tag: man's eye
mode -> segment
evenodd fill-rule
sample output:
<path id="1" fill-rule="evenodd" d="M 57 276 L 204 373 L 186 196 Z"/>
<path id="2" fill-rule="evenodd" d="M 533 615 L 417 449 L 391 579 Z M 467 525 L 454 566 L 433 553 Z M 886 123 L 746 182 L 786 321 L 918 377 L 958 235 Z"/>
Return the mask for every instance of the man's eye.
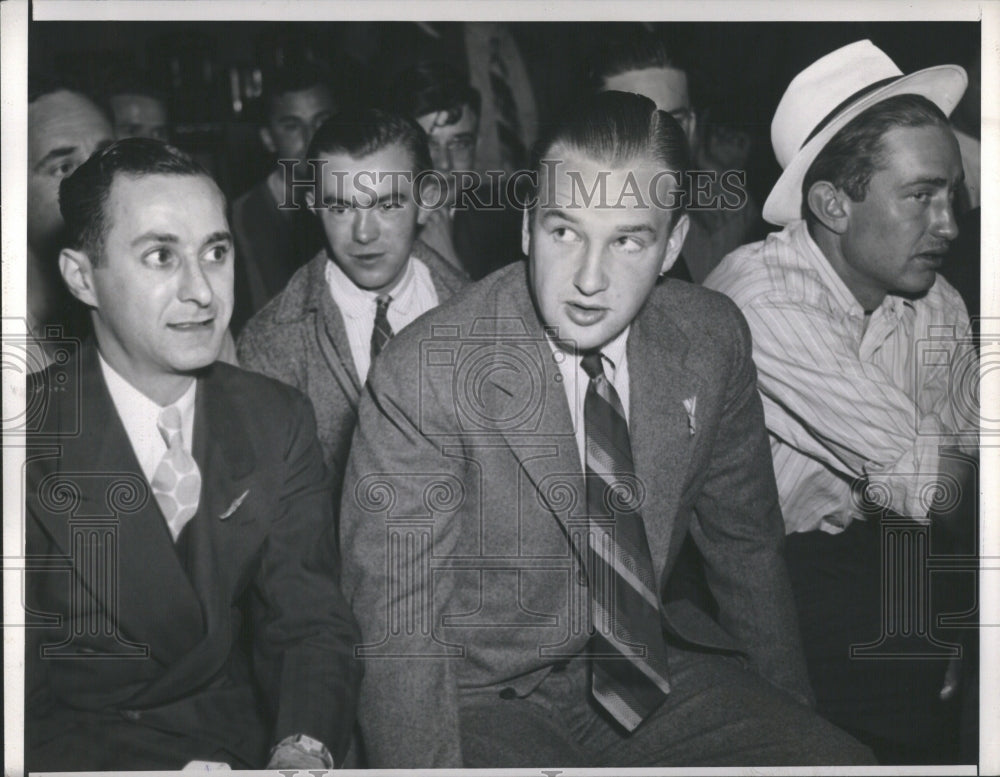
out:
<path id="1" fill-rule="evenodd" d="M 566 227 L 556 227 L 551 233 L 556 242 L 567 243 L 571 243 L 576 241 L 578 237 L 574 231 Z"/>
<path id="2" fill-rule="evenodd" d="M 343 215 L 347 213 L 348 209 L 346 205 L 335 204 L 328 207 L 329 212 L 335 215 Z"/>
<path id="3" fill-rule="evenodd" d="M 640 251 L 644 248 L 644 244 L 636 238 L 629 236 L 622 236 L 615 241 L 615 245 L 627 253 L 635 253 Z"/>
<path id="4" fill-rule="evenodd" d="M 78 166 L 76 162 L 72 160 L 64 160 L 53 166 L 50 170 L 50 175 L 58 179 L 64 178 L 71 174 L 76 168 Z"/>
<path id="5" fill-rule="evenodd" d="M 156 268 L 166 267 L 172 264 L 173 260 L 173 252 L 168 248 L 157 248 L 144 255 L 144 260 L 147 265 Z"/>
<path id="6" fill-rule="evenodd" d="M 386 211 L 396 210 L 402 208 L 402 203 L 399 201 L 386 201 L 382 203 L 382 209 Z"/>
<path id="7" fill-rule="evenodd" d="M 229 255 L 229 247 L 226 245 L 217 245 L 209 249 L 207 256 L 207 260 L 216 263 L 224 263 Z"/>
<path id="8" fill-rule="evenodd" d="M 921 191 L 911 194 L 912 198 L 919 202 L 925 202 L 930 200 L 932 193 L 928 191 Z"/>

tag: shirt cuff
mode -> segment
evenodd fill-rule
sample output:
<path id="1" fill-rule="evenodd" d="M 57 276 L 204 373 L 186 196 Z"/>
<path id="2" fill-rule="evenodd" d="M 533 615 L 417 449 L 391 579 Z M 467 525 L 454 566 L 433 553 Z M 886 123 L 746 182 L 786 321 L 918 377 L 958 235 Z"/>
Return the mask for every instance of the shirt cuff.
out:
<path id="1" fill-rule="evenodd" d="M 918 521 L 928 521 L 927 516 L 941 488 L 947 489 L 948 485 L 940 482 L 939 466 L 940 462 L 939 450 L 944 436 L 943 426 L 936 415 L 931 414 L 921 418 L 913 446 L 893 464 L 881 465 L 874 462 L 867 463 L 864 468 L 867 477 L 866 496 L 874 504 Z"/>

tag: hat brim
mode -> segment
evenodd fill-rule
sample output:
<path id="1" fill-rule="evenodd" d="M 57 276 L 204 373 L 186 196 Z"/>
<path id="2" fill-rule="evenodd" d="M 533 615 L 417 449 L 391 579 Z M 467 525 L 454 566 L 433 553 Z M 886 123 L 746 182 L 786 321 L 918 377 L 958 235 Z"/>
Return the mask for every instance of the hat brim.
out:
<path id="1" fill-rule="evenodd" d="M 968 82 L 967 75 L 961 67 L 954 65 L 941 65 L 912 73 L 866 95 L 839 114 L 795 154 L 769 194 L 762 211 L 763 219 L 772 224 L 782 227 L 802 217 L 802 184 L 806 173 L 819 153 L 839 130 L 861 113 L 877 103 L 899 94 L 916 94 L 926 97 L 949 116 L 964 94 Z"/>

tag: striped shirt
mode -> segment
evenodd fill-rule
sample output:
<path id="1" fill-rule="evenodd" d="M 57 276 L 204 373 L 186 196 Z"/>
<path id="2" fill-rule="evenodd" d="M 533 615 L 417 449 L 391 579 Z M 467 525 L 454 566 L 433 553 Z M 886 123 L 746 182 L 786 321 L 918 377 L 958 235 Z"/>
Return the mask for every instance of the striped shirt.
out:
<path id="1" fill-rule="evenodd" d="M 725 258 L 704 284 L 733 298 L 749 322 L 780 499 L 788 533 L 819 529 L 835 534 L 862 515 L 862 488 L 867 488 L 868 497 L 904 515 L 925 519 L 938 470 L 940 445 L 955 445 L 974 451 L 979 422 L 977 401 L 978 361 L 969 333 L 969 317 L 960 296 L 940 275 L 927 294 L 913 301 L 889 294 L 865 324 L 865 312 L 810 236 L 804 221 L 797 221 L 763 241 L 742 247 Z"/>

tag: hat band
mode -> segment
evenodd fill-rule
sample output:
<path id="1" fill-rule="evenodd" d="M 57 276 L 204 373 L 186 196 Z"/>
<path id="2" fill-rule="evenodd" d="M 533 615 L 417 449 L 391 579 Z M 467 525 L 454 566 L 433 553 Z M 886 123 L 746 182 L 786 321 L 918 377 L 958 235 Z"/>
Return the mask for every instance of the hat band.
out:
<path id="1" fill-rule="evenodd" d="M 903 75 L 899 75 L 880 80 L 869 85 L 854 93 L 840 103 L 821 120 L 801 144 L 800 149 L 809 143 L 818 133 L 835 119 L 839 114 L 853 103 L 859 100 L 866 95 L 901 78 Z"/>

